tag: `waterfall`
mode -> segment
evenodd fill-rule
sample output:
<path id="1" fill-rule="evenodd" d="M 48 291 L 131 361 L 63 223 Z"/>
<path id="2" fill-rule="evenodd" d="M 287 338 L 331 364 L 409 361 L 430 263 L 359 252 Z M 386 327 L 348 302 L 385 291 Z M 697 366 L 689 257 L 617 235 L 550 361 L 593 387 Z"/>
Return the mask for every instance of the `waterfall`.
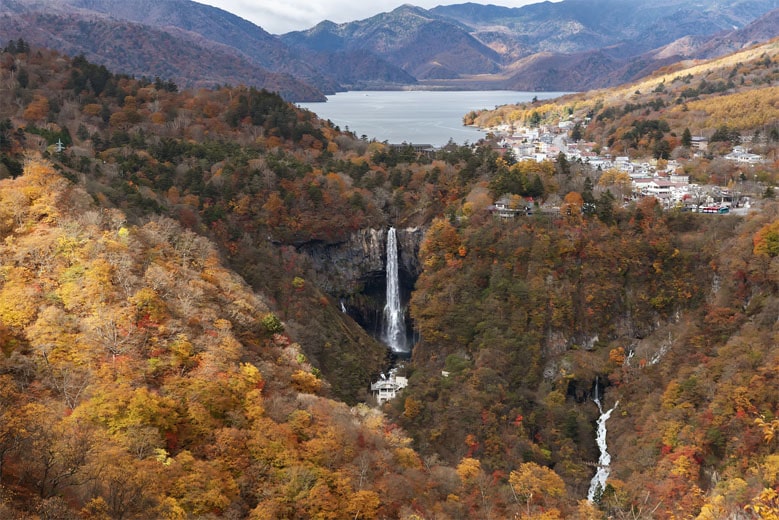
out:
<path id="1" fill-rule="evenodd" d="M 347 309 L 346 308 L 343 300 L 340 300 L 340 306 L 342 313 L 347 313 Z"/>
<path id="2" fill-rule="evenodd" d="M 404 315 L 400 297 L 400 292 L 398 258 L 398 248 L 395 228 L 391 227 L 388 232 L 386 254 L 387 258 L 386 265 L 386 303 L 384 309 L 384 340 L 393 352 L 408 352 Z"/>
<path id="3" fill-rule="evenodd" d="M 610 467 L 611 457 L 607 450 L 606 435 L 607 434 L 606 423 L 619 403 L 618 400 L 612 408 L 604 412 L 598 393 L 598 381 L 596 377 L 595 388 L 595 394 L 593 400 L 597 405 L 601 415 L 597 421 L 597 428 L 596 441 L 600 451 L 597 470 L 591 481 L 587 497 L 588 501 L 593 502 L 598 491 L 603 491 L 610 473 Z"/>

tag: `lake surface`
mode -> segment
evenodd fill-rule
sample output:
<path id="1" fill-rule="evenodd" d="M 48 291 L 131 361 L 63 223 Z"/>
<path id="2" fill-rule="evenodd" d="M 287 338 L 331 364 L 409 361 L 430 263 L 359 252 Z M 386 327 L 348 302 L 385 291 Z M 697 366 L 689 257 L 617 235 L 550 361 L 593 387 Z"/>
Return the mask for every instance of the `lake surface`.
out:
<path id="1" fill-rule="evenodd" d="M 370 139 L 392 143 L 430 144 L 434 146 L 444 146 L 450 139 L 459 144 L 472 143 L 483 137 L 484 133 L 472 127 L 465 127 L 462 123 L 463 116 L 472 110 L 493 109 L 497 106 L 531 101 L 535 97 L 546 99 L 561 96 L 562 92 L 476 91 L 351 91 L 328 96 L 328 102 L 310 103 L 299 103 L 300 106 L 316 113 L 320 118 L 331 121 L 343 130 L 350 130 L 358 136 L 366 135 Z"/>

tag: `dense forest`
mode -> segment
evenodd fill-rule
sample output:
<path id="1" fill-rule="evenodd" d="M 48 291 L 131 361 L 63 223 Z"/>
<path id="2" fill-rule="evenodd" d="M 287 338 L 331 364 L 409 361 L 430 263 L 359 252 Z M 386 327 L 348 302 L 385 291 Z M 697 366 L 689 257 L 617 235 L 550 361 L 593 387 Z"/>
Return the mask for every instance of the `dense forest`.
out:
<path id="1" fill-rule="evenodd" d="M 430 154 L 360 139 L 266 91 L 241 86 L 183 92 L 169 80 L 122 76 L 79 57 L 71 58 L 18 41 L 8 44 L 0 55 L 0 363 L 0 517 L 21 519 L 350 518 L 456 519 L 461 518 L 775 518 L 779 507 L 779 352 L 775 345 L 779 307 L 779 206 L 767 196 L 746 216 L 715 216 L 662 209 L 653 197 L 625 203 L 613 184 L 581 164 L 516 162 L 485 141 L 472 146 L 449 145 Z M 398 399 L 377 408 L 368 385 L 388 364 L 386 349 L 337 307 L 340 294 L 326 293 L 304 246 L 342 242 L 357 231 L 391 226 L 424 228 L 410 311 L 420 338 L 405 368 L 410 383 Z M 652 155 L 653 141 L 665 140 L 680 158 L 687 152 L 680 138 L 692 120 L 669 118 L 647 106 L 627 111 L 619 94 L 595 93 L 586 138 Z M 740 59 L 733 86 L 703 94 L 700 82 L 717 67 L 673 71 L 699 88 L 695 98 L 669 108 L 671 114 L 698 114 L 696 131 L 713 135 L 722 125 L 705 96 L 752 94 L 752 100 L 770 99 L 778 58 L 763 51 Z M 585 499 L 599 453 L 595 442 L 596 392 L 614 412 L 607 426 L 612 475 L 591 503 Z M 487 211 L 496 197 L 506 194 L 559 203 L 559 210 L 503 220 Z M 708 158 L 688 162 L 691 176 L 728 183 L 739 171 Z M 738 135 L 752 134 L 770 157 L 772 121 L 758 119 L 729 128 Z M 769 161 L 753 173 L 763 188 L 776 180 L 777 164 Z M 542 120 L 554 111 L 539 103 L 512 111 Z M 718 147 L 732 146 L 735 134 L 727 132 Z M 554 112 L 568 115 L 565 99 Z"/>

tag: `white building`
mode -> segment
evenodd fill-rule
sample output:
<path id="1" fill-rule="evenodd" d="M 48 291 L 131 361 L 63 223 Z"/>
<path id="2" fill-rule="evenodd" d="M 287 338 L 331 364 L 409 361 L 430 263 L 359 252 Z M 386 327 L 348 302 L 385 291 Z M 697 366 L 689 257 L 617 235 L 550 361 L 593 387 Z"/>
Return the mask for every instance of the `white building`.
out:
<path id="1" fill-rule="evenodd" d="M 397 393 L 408 385 L 408 378 L 401 376 L 397 376 L 393 368 L 388 378 L 382 374 L 382 378 L 378 381 L 371 384 L 371 391 L 378 403 L 380 405 L 396 397 Z"/>
<path id="2" fill-rule="evenodd" d="M 758 164 L 764 161 L 761 155 L 750 153 L 742 146 L 736 146 L 731 153 L 724 156 L 725 159 L 741 163 L 748 164 Z"/>
<path id="3" fill-rule="evenodd" d="M 526 204 L 521 204 L 517 207 L 512 207 L 511 197 L 505 194 L 492 205 L 488 206 L 487 210 L 501 218 L 506 219 L 514 218 L 516 216 L 520 214 L 524 214 L 528 212 L 528 208 Z"/>

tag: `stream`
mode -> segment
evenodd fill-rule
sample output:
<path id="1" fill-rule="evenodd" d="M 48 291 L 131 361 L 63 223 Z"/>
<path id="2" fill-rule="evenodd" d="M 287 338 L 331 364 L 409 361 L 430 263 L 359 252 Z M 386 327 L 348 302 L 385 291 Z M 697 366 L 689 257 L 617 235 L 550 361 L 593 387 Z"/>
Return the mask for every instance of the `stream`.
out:
<path id="1" fill-rule="evenodd" d="M 596 472 L 591 481 L 587 497 L 588 502 L 593 502 L 598 494 L 604 490 L 610 473 L 610 467 L 611 457 L 607 450 L 607 444 L 606 440 L 607 432 L 606 423 L 610 417 L 613 411 L 617 408 L 619 401 L 616 402 L 612 408 L 604 412 L 598 393 L 598 382 L 596 379 L 594 400 L 601 414 L 597 421 L 597 429 L 596 440 L 600 453 Z"/>

